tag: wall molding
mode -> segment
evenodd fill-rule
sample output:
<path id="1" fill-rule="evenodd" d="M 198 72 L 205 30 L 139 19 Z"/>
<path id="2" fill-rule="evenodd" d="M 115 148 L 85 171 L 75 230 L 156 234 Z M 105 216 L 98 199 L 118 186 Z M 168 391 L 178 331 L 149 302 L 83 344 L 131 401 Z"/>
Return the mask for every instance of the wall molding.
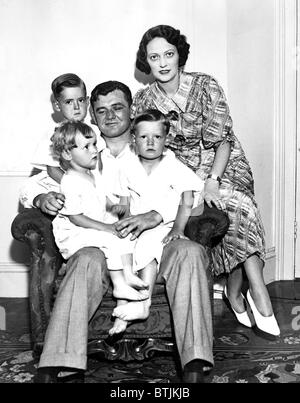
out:
<path id="1" fill-rule="evenodd" d="M 0 273 L 18 273 L 29 272 L 30 268 L 29 269 L 29 264 L 23 263 L 5 262 L 0 262 Z"/>
<path id="2" fill-rule="evenodd" d="M 25 171 L 0 171 L 0 177 L 26 177 L 30 176 L 32 171 L 31 170 L 27 170 Z"/>
<path id="3" fill-rule="evenodd" d="M 299 184 L 300 174 L 300 117 L 300 4 L 298 0 L 297 5 L 297 41 L 296 45 L 297 45 L 295 53 L 297 66 L 297 127 L 297 174 L 296 183 L 298 183 L 296 190 L 296 218 L 298 230 L 298 236 L 296 241 L 295 272 L 295 277 L 300 279 L 300 230 L 299 226 L 300 220 L 300 188 Z"/>
<path id="4" fill-rule="evenodd" d="M 276 258 L 276 250 L 275 246 L 271 247 L 270 247 L 266 249 L 266 259 L 265 257 L 266 261 L 267 261 L 271 259 Z"/>
<path id="5" fill-rule="evenodd" d="M 276 248 L 276 257 L 275 280 L 289 280 L 294 279 L 295 275 L 294 263 L 295 259 L 294 231 L 295 213 L 295 202 L 296 198 L 295 191 L 296 169 L 295 165 L 296 151 L 296 60 L 295 56 L 296 42 L 296 0 L 275 0 L 275 69 L 274 73 L 275 83 L 274 115 L 275 119 L 274 124 L 275 146 L 275 226 Z"/>

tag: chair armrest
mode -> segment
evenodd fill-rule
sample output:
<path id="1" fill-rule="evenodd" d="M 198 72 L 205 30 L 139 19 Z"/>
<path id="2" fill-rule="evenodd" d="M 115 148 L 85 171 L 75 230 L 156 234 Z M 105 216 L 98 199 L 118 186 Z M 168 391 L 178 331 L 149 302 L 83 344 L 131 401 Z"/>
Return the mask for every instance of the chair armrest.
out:
<path id="1" fill-rule="evenodd" d="M 17 240 L 25 243 L 29 246 L 31 254 L 30 271 L 29 296 L 30 304 L 31 330 L 31 334 L 34 345 L 34 352 L 38 355 L 41 349 L 48 324 L 53 303 L 55 288 L 58 272 L 63 261 L 62 257 L 56 245 L 52 231 L 52 217 L 44 214 L 38 209 L 30 208 L 32 209 L 26 209 L 17 215 L 13 221 L 11 227 L 12 236 Z"/>
<path id="2" fill-rule="evenodd" d="M 218 244 L 222 239 L 226 233 L 229 227 L 229 220 L 228 215 L 224 212 L 215 208 L 209 208 L 205 203 L 203 214 L 198 216 L 191 216 L 189 219 L 185 229 L 185 235 L 192 240 L 197 242 L 206 247 L 212 248 Z"/>
<path id="3" fill-rule="evenodd" d="M 45 251 L 50 256 L 55 256 L 59 252 L 55 242 L 52 230 L 52 219 L 54 218 L 43 213 L 39 209 L 31 208 L 30 209 L 26 209 L 17 215 L 13 221 L 11 227 L 11 231 L 12 235 L 16 240 L 27 243 L 31 250 L 38 254 L 40 257 Z"/>

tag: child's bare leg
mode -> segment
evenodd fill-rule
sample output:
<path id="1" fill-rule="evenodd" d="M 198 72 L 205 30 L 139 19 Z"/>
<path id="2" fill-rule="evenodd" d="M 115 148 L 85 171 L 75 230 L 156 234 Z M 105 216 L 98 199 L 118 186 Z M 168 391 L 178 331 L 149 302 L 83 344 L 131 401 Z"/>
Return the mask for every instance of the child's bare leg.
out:
<path id="1" fill-rule="evenodd" d="M 144 300 L 148 298 L 148 297 L 147 293 L 138 291 L 130 286 L 126 283 L 124 275 L 123 270 L 110 270 L 110 275 L 113 285 L 113 296 L 117 299 L 122 299 L 138 301 Z"/>
<path id="2" fill-rule="evenodd" d="M 115 334 L 121 333 L 125 331 L 128 323 L 127 321 L 117 317 L 116 316 L 113 327 L 109 330 L 109 335 L 111 335 L 111 336 Z M 120 306 L 128 304 L 128 301 L 126 300 L 117 299 L 117 306 Z"/>
<path id="3" fill-rule="evenodd" d="M 121 256 L 122 263 L 123 267 L 123 271 L 125 280 L 128 285 L 136 289 L 143 289 L 148 288 L 148 285 L 139 277 L 133 272 L 133 254 L 128 253 Z"/>
<path id="4" fill-rule="evenodd" d="M 148 289 L 149 285 L 144 282 L 138 275 L 134 273 L 131 267 L 124 267 L 123 271 L 124 273 L 125 280 L 128 285 L 134 288 L 139 290 Z"/>
<path id="5" fill-rule="evenodd" d="M 147 293 L 149 298 L 143 301 L 133 302 L 129 302 L 128 304 L 116 307 L 113 312 L 113 316 L 115 316 L 125 321 L 140 320 L 146 319 L 149 315 L 149 312 L 151 304 L 151 298 L 157 275 L 157 263 L 154 259 L 152 262 L 148 264 L 145 268 L 140 271 L 141 278 L 145 283 L 149 284 L 149 291 L 143 290 L 142 289 L 141 293 Z"/>

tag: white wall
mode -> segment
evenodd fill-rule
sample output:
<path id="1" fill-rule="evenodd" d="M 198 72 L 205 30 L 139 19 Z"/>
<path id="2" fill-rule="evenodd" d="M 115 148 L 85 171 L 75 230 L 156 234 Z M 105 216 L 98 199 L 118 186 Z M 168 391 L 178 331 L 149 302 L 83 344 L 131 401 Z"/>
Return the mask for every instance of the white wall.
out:
<path id="1" fill-rule="evenodd" d="M 111 79 L 115 79 L 126 82 L 134 92 L 142 85 L 134 78 L 134 65 L 136 52 L 142 35 L 149 27 L 162 23 L 174 25 L 187 35 L 192 47 L 191 57 L 187 65 L 187 70 L 201 70 L 215 74 L 226 87 L 227 70 L 226 57 L 226 35 L 225 2 L 221 0 L 162 0 L 107 0 L 13 0 L 5 1 L 1 0 L 0 5 L 1 54 L 0 62 L 2 101 L 0 129 L 5 135 L 2 140 L 7 150 L 14 140 L 14 158 L 11 158 L 11 153 L 1 152 L 0 171 L 31 169 L 29 164 L 33 146 L 39 139 L 42 132 L 53 129 L 53 124 L 51 120 L 50 85 L 53 79 L 60 74 L 67 72 L 75 72 L 84 79 L 90 92 L 99 82 Z"/>
<path id="2" fill-rule="evenodd" d="M 123 81 L 129 85 L 134 93 L 142 84 L 136 78 L 134 70 L 135 55 L 142 35 L 149 27 L 159 24 L 168 24 L 178 27 L 187 37 L 191 45 L 191 54 L 186 67 L 187 71 L 202 71 L 214 75 L 227 92 L 227 41 L 226 0 L 85 0 L 0 0 L 0 55 L 1 101 L 0 129 L 1 137 L 0 160 L 0 182 L 1 188 L 0 205 L 2 216 L 0 230 L 0 296 L 26 296 L 26 277 L 24 273 L 25 264 L 29 261 L 23 245 L 11 239 L 10 224 L 18 210 L 18 190 L 22 182 L 31 170 L 30 162 L 33 151 L 42 134 L 53 130 L 52 111 L 50 100 L 50 84 L 55 77 L 66 72 L 73 72 L 84 78 L 89 92 L 100 82 L 111 79 Z"/>
<path id="3" fill-rule="evenodd" d="M 227 95 L 234 123 L 235 132 L 242 142 L 254 173 L 256 196 L 265 226 L 268 257 L 265 273 L 266 282 L 274 280 L 274 259 L 276 243 L 274 208 L 274 119 L 274 53 L 275 21 L 274 14 L 275 0 L 109 0 L 0 0 L 0 53 L 1 99 L 0 130 L 1 136 L 0 161 L 0 207 L 1 215 L 0 238 L 0 297 L 13 296 L 23 297 L 27 295 L 27 283 L 26 266 L 28 259 L 25 246 L 11 239 L 10 225 L 18 210 L 18 190 L 31 169 L 30 161 L 34 148 L 42 134 L 53 130 L 52 111 L 50 100 L 50 83 L 57 75 L 67 72 L 77 73 L 85 80 L 89 92 L 100 82 L 111 78 L 126 82 L 134 92 L 143 84 L 134 70 L 135 56 L 140 39 L 145 30 L 157 24 L 168 24 L 178 27 L 186 36 L 191 45 L 191 53 L 186 67 L 186 71 L 202 71 L 214 75 L 222 85 Z"/>
<path id="4" fill-rule="evenodd" d="M 274 152 L 274 73 L 275 53 L 274 49 L 275 39 L 275 0 L 227 0 L 228 32 L 228 97 L 236 135 L 241 141 L 252 168 L 255 182 L 255 189 L 256 199 L 259 204 L 266 232 L 267 262 L 264 273 L 266 282 L 274 280 L 275 269 L 274 258 L 275 260 L 274 189 L 275 161 Z"/>
<path id="5" fill-rule="evenodd" d="M 0 202 L 1 219 L 0 232 L 0 297 L 25 297 L 28 293 L 28 276 L 26 264 L 30 261 L 26 245 L 12 238 L 10 230 L 11 224 L 18 210 L 18 190 L 25 179 L 25 176 L 21 176 L 18 173 L 8 172 L 0 175 L 0 187 L 1 191 Z M 4 153 L 2 146 L 0 152 Z M 13 151 L 10 153 L 13 155 Z"/>

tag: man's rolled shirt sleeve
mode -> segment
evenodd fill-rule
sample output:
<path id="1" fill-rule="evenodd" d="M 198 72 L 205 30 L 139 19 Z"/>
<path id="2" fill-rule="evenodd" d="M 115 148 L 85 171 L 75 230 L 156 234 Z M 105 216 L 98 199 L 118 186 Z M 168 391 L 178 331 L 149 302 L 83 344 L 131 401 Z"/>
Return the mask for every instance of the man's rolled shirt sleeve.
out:
<path id="1" fill-rule="evenodd" d="M 47 193 L 51 191 L 58 192 L 60 191 L 60 187 L 58 183 L 51 178 L 49 176 L 44 170 L 38 174 L 26 179 L 26 180 L 20 190 L 19 195 L 19 200 L 22 205 L 26 208 L 31 208 L 36 206 L 33 205 L 33 201 L 38 195 Z"/>

